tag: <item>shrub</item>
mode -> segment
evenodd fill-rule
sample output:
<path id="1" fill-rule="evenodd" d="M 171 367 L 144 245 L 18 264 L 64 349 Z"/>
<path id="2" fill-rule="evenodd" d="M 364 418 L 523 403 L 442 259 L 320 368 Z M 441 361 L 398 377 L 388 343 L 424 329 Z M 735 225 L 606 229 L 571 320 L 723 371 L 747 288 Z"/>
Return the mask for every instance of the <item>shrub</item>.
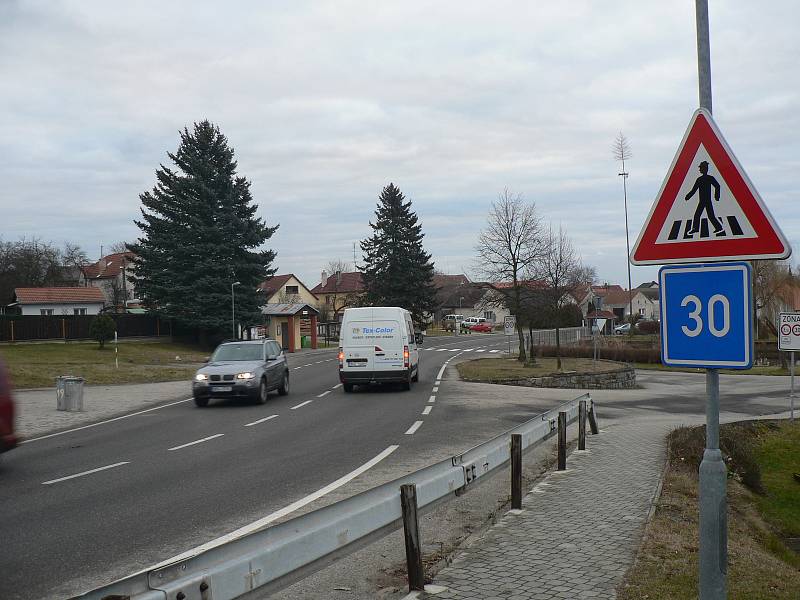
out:
<path id="1" fill-rule="evenodd" d="M 640 321 L 637 325 L 638 330 L 646 334 L 655 334 L 659 333 L 660 329 L 660 324 L 656 321 Z"/>
<path id="2" fill-rule="evenodd" d="M 116 329 L 116 325 L 113 319 L 106 314 L 103 314 L 98 316 L 90 322 L 89 333 L 91 337 L 99 342 L 100 348 L 104 347 L 105 342 L 113 338 Z"/>
<path id="3" fill-rule="evenodd" d="M 637 348 L 624 345 L 598 347 L 598 358 L 630 363 L 634 362 L 658 364 L 661 360 L 659 348 Z M 573 346 L 561 346 L 559 355 L 564 358 L 593 358 L 593 346 Z M 556 346 L 543 345 L 536 348 L 540 357 L 552 357 L 556 355 Z"/>

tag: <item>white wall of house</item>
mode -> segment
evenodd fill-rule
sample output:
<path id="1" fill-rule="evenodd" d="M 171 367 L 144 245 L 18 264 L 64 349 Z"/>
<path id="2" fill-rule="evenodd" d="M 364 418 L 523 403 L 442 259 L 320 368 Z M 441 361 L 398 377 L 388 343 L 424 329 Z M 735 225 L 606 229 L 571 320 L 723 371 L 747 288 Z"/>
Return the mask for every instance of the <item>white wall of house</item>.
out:
<path id="1" fill-rule="evenodd" d="M 25 304 L 20 306 L 23 315 L 38 315 L 46 314 L 54 316 L 59 316 L 79 314 L 92 315 L 97 315 L 103 307 L 103 303 L 90 303 L 85 302 L 81 303 L 69 303 L 55 304 L 51 303 L 45 304 Z"/>

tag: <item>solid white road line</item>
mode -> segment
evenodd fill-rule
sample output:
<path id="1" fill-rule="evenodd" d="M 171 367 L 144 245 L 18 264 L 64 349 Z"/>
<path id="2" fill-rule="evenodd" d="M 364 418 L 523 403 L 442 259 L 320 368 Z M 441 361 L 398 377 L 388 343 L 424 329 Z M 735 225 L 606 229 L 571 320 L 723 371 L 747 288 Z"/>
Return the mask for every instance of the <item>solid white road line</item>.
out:
<path id="1" fill-rule="evenodd" d="M 436 398 L 436 396 L 435 395 L 431 395 L 429 398 L 428 402 L 430 403 L 434 403 Z"/>
<path id="2" fill-rule="evenodd" d="M 497 350 L 491 350 L 488 352 L 493 353 L 497 353 L 501 351 Z"/>
<path id="3" fill-rule="evenodd" d="M 154 570 L 173 563 L 181 561 L 263 528 L 270 523 L 291 513 L 311 503 L 344 485 L 376 465 L 398 449 L 400 445 L 392 445 L 370 460 L 351 472 L 313 493 L 265 517 L 220 537 L 164 561 L 141 571 L 137 574 Z"/>
<path id="4" fill-rule="evenodd" d="M 431 406 L 426 406 L 422 413 L 424 415 L 429 415 L 433 407 Z"/>
<path id="5" fill-rule="evenodd" d="M 449 349 L 443 348 L 439 348 L 435 351 L 440 352 L 444 352 L 448 350 Z"/>
<path id="6" fill-rule="evenodd" d="M 191 397 L 183 400 L 178 401 L 139 411 L 99 422 L 59 432 L 21 441 L 20 444 L 23 444 L 62 435 L 81 430 L 94 427 L 112 422 L 131 417 L 157 410 L 193 400 Z"/>
<path id="7" fill-rule="evenodd" d="M 450 352 L 460 352 L 463 350 L 456 348 L 452 349 L 449 349 Z"/>
<path id="8" fill-rule="evenodd" d="M 438 386 L 438 381 L 441 380 L 445 370 L 447 366 L 446 362 L 441 368 L 436 377 L 437 383 Z"/>
<path id="9" fill-rule="evenodd" d="M 416 421 L 405 433 L 405 435 L 412 435 L 420 428 L 423 423 L 423 421 Z"/>
<path id="10" fill-rule="evenodd" d="M 279 417 L 277 416 L 279 415 L 275 414 L 255 421 L 244 425 L 246 427 L 248 427 L 256 425 L 270 420 Z"/>
<path id="11" fill-rule="evenodd" d="M 181 445 L 176 447 L 168 448 L 168 451 L 172 451 L 181 449 L 190 446 L 205 442 L 225 435 L 225 434 L 220 433 L 214 435 Z"/>
<path id="12" fill-rule="evenodd" d="M 343 385 L 340 383 L 336 385 L 331 389 L 337 389 L 341 387 Z"/>
<path id="13" fill-rule="evenodd" d="M 328 390 L 316 396 L 319 398 L 323 397 L 326 395 L 331 393 L 331 390 Z"/>
<path id="14" fill-rule="evenodd" d="M 295 406 L 290 408 L 290 410 L 295 410 L 312 402 L 312 400 L 307 400 Z"/>
<path id="15" fill-rule="evenodd" d="M 72 475 L 44 482 L 42 482 L 42 485 L 48 485 L 72 479 L 83 476 L 102 471 L 120 466 L 127 464 L 130 464 L 130 460 L 125 462 L 121 462 L 101 467 L 86 471 Z"/>
<path id="16" fill-rule="evenodd" d="M 469 352 L 473 351 L 472 347 L 467 349 L 463 349 L 462 352 Z"/>
<path id="17" fill-rule="evenodd" d="M 297 366 L 299 367 L 294 367 L 293 370 L 297 370 L 302 368 L 302 366 Z"/>

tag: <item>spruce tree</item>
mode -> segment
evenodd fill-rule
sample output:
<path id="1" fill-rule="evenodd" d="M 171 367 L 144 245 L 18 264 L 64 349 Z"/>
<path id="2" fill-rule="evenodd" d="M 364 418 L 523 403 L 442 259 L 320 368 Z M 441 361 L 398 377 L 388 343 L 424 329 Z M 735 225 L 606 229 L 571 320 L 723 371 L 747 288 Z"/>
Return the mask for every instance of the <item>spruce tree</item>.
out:
<path id="1" fill-rule="evenodd" d="M 364 263 L 361 269 L 367 294 L 366 299 L 372 305 L 397 306 L 410 310 L 415 325 L 424 326 L 428 315 L 434 312 L 436 305 L 436 290 L 433 283 L 434 265 L 431 261 L 431 255 L 425 252 L 422 245 L 423 233 L 416 214 L 410 210 L 411 204 L 394 184 L 390 183 L 381 193 L 377 207 L 375 223 L 369 222 L 374 234 L 361 242 Z"/>
<path id="2" fill-rule="evenodd" d="M 246 325 L 263 323 L 260 306 L 264 301 L 256 292 L 258 284 L 276 271 L 270 266 L 276 255 L 273 251 L 260 249 L 276 230 L 254 215 L 258 207 L 252 200 L 249 180 L 238 175 L 233 150 L 218 127 L 207 121 L 194 124 L 192 132 L 184 127 L 178 152 L 167 154 L 175 167 L 160 166 L 156 173 L 157 182 L 153 190 L 140 194 L 142 221 L 134 221 L 144 235 L 128 247 L 136 254 L 133 280 L 145 306 L 157 313 L 205 336 L 229 336 L 231 331 L 231 284 L 240 282 L 235 291 L 236 322 Z"/>

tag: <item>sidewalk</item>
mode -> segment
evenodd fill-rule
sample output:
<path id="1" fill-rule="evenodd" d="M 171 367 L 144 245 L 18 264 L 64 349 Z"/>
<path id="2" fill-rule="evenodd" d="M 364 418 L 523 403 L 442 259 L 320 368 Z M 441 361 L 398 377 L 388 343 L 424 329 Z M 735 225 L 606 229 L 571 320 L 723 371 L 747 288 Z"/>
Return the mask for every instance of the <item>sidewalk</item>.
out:
<path id="1" fill-rule="evenodd" d="M 600 435 L 587 435 L 587 451 L 569 454 L 566 472 L 552 472 L 524 496 L 522 511 L 509 511 L 479 540 L 459 554 L 451 565 L 440 571 L 425 592 L 410 593 L 407 597 L 431 600 L 491 600 L 614 599 L 615 591 L 633 560 L 658 487 L 665 460 L 665 436 L 675 422 L 645 419 L 618 421 L 604 428 L 600 413 Z"/>

